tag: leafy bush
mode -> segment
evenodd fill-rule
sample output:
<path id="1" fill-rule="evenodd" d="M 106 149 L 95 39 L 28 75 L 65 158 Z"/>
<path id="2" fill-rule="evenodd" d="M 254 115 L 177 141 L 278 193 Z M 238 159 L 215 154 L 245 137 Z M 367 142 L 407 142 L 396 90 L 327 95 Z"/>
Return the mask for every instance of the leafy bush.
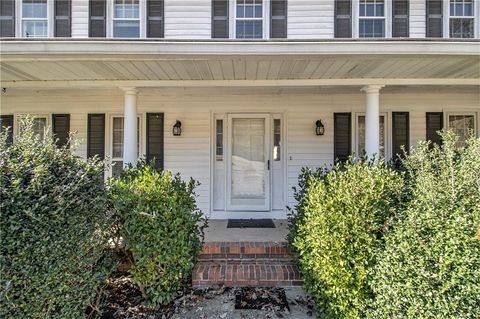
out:
<path id="1" fill-rule="evenodd" d="M 188 182 L 182 181 L 179 174 L 172 176 L 171 172 L 158 172 L 149 164 L 141 163 L 135 168 L 126 169 L 120 178 L 111 181 L 111 195 L 119 220 L 119 235 L 123 238 L 126 251 L 132 258 L 133 265 L 130 271 L 134 283 L 138 285 L 144 296 L 151 304 L 166 304 L 172 301 L 181 285 L 190 275 L 203 242 L 203 230 L 206 225 L 206 220 L 201 212 L 197 209 L 194 190 L 198 183 L 192 179 Z"/>
<path id="2" fill-rule="evenodd" d="M 369 316 L 373 318 L 480 318 L 480 235 L 480 194 L 480 140 L 473 138 L 469 140 L 465 148 L 456 150 L 455 136 L 451 134 L 444 135 L 443 148 L 436 146 L 430 151 L 427 143 L 421 144 L 403 161 L 408 173 L 407 193 L 411 195 L 411 201 L 392 232 L 386 236 L 386 247 L 379 257 L 373 285 L 376 296 L 375 309 Z"/>
<path id="3" fill-rule="evenodd" d="M 400 175 L 383 164 L 375 165 L 365 162 L 354 163 L 350 162 L 342 166 L 338 163 L 331 171 L 319 170 L 315 171 L 303 170 L 300 179 L 300 189 L 294 193 L 298 202 L 294 212 L 290 216 L 290 230 L 289 239 L 292 247 L 297 256 L 306 287 L 315 299 L 320 317 L 325 318 L 363 318 L 373 298 L 371 283 L 372 272 L 377 260 L 377 256 L 382 244 L 381 237 L 394 213 L 394 208 L 399 199 L 403 182 Z"/>
<path id="4" fill-rule="evenodd" d="M 0 163 L 1 167 L 0 184 L 1 231 L 0 282 L 0 318 L 83 318 L 87 306 L 94 301 L 96 290 L 110 273 L 105 252 L 109 227 L 109 218 L 105 215 L 107 199 L 103 181 L 103 163 L 96 160 L 82 160 L 74 155 L 69 147 L 58 148 L 52 138 L 42 139 L 32 131 L 32 119 L 26 119 L 21 125 L 21 129 L 13 145 L 6 147 L 6 135 L 2 132 L 0 144 Z"/>

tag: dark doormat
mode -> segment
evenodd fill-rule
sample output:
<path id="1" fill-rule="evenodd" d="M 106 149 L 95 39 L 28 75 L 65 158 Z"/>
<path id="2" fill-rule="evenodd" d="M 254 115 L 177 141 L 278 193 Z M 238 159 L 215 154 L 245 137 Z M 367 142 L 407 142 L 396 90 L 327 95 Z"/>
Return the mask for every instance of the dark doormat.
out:
<path id="1" fill-rule="evenodd" d="M 253 309 L 262 310 L 279 311 L 290 310 L 285 293 L 285 290 L 282 288 L 261 288 L 244 287 L 238 288 L 235 292 L 235 309 Z"/>
<path id="2" fill-rule="evenodd" d="M 227 228 L 276 228 L 274 223 L 272 219 L 228 219 Z"/>

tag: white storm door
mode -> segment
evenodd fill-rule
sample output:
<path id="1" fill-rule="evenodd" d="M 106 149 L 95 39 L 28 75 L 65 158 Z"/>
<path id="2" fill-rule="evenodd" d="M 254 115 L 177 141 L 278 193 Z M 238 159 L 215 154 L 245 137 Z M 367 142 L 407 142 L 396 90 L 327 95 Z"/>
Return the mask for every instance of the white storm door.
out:
<path id="1" fill-rule="evenodd" d="M 230 114 L 228 117 L 228 141 L 227 172 L 227 209 L 233 211 L 270 211 L 270 139 L 270 115 L 260 114 Z"/>

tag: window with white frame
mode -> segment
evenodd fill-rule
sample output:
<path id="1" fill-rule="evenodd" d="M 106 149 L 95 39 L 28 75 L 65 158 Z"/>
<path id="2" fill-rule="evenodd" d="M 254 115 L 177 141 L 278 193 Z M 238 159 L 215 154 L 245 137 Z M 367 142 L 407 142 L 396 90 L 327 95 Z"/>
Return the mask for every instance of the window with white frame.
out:
<path id="1" fill-rule="evenodd" d="M 140 37 L 140 7 L 139 0 L 114 0 L 113 17 L 113 37 L 120 38 L 136 38 Z"/>
<path id="2" fill-rule="evenodd" d="M 31 116 L 33 121 L 32 126 L 33 133 L 38 136 L 42 139 L 46 136 L 48 125 L 49 125 L 48 118 L 46 115 L 36 115 L 28 114 L 28 116 Z M 27 115 L 19 115 L 17 123 L 20 124 L 20 119 Z M 21 132 L 24 128 L 24 126 L 18 125 L 18 128 Z"/>
<path id="3" fill-rule="evenodd" d="M 22 0 L 22 33 L 23 37 L 48 37 L 48 7 L 47 0 Z"/>
<path id="4" fill-rule="evenodd" d="M 216 122 L 216 152 L 215 150 L 216 156 L 216 161 L 223 161 L 224 148 L 223 146 L 224 130 L 223 119 L 217 119 Z"/>
<path id="5" fill-rule="evenodd" d="M 281 159 L 281 120 L 279 119 L 274 119 L 273 122 L 273 160 L 276 161 L 280 161 Z"/>
<path id="6" fill-rule="evenodd" d="M 112 171 L 112 176 L 119 176 L 123 168 L 123 164 L 124 130 L 124 118 L 121 116 L 115 116 L 112 118 L 111 141 L 111 149 Z M 138 117 L 137 122 L 137 158 L 140 153 L 140 121 Z"/>
<path id="7" fill-rule="evenodd" d="M 264 15 L 263 0 L 236 0 L 236 14 L 235 16 L 236 20 L 235 22 L 236 38 L 241 39 L 254 39 L 263 38 L 263 17 Z"/>
<path id="8" fill-rule="evenodd" d="M 356 123 L 357 130 L 357 137 L 356 154 L 360 157 L 364 157 L 366 153 L 365 148 L 365 115 L 357 115 L 357 125 Z M 377 154 L 384 159 L 386 156 L 386 115 L 379 115 L 379 123 L 380 127 L 379 131 L 380 151 L 379 149 L 380 154 Z"/>
<path id="9" fill-rule="evenodd" d="M 450 0 L 450 8 L 449 30 L 450 38 L 474 38 L 474 0 Z"/>
<path id="10" fill-rule="evenodd" d="M 360 0 L 359 5 L 359 38 L 368 38 L 385 37 L 385 0 Z"/>
<path id="11" fill-rule="evenodd" d="M 447 125 L 448 125 L 448 129 L 453 131 L 458 137 L 457 143 L 457 147 L 461 147 L 465 146 L 466 140 L 471 137 L 475 133 L 476 127 L 476 121 L 475 114 L 448 114 Z"/>

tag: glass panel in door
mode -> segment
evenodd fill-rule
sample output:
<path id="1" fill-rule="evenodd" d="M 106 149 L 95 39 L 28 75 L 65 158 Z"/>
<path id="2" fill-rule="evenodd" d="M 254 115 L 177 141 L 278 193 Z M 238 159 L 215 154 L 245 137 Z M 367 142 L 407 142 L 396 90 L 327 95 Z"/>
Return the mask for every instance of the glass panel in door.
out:
<path id="1" fill-rule="evenodd" d="M 268 156 L 267 122 L 266 118 L 231 118 L 231 147 L 230 170 L 230 209 L 237 210 L 267 210 L 269 207 L 269 177 L 267 164 Z"/>

